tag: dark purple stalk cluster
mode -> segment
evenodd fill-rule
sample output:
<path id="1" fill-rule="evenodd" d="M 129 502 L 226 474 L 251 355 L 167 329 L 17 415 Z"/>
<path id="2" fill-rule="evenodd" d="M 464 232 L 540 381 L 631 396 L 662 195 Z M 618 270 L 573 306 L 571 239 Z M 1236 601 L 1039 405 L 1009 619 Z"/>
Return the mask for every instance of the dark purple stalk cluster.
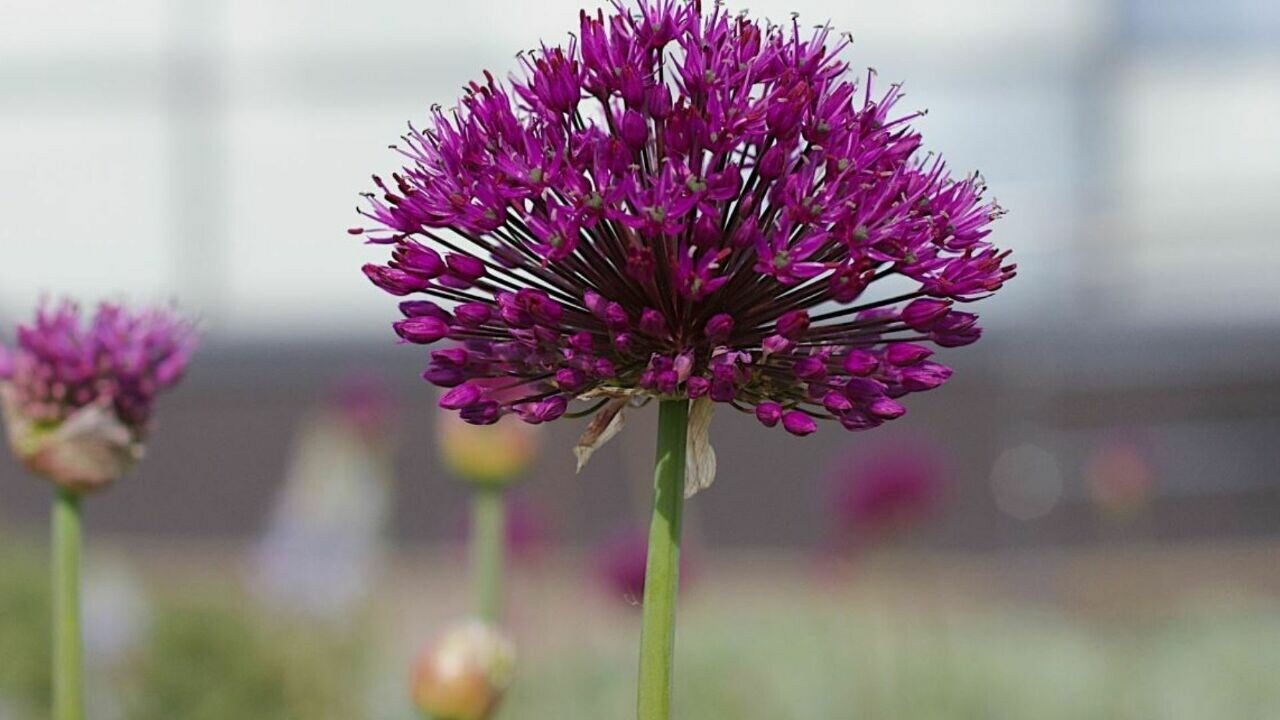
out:
<path id="1" fill-rule="evenodd" d="M 180 380 L 196 344 L 196 334 L 191 324 L 166 311 L 153 309 L 133 314 L 121 306 L 103 302 L 86 322 L 75 302 L 64 301 L 56 305 L 40 307 L 32 324 L 18 326 L 14 349 L 0 347 L 0 383 L 9 387 L 17 413 L 36 426 L 56 426 L 80 408 L 97 404 L 109 406 L 123 425 L 139 438 L 145 433 L 157 395 Z"/>
<path id="2" fill-rule="evenodd" d="M 905 414 L 901 396 L 938 387 L 952 372 L 932 359 L 932 346 L 957 347 L 978 340 L 977 316 L 956 306 L 988 296 L 1014 275 L 1015 266 L 987 240 L 989 223 L 1001 213 L 976 175 L 953 179 L 938 156 L 920 153 L 921 137 L 908 123 L 921 113 L 896 114 L 900 87 L 874 88 L 874 72 L 855 78 L 840 56 L 850 43 L 824 27 L 808 33 L 674 0 L 642 0 L 632 9 L 617 1 L 609 13 L 581 14 L 579 33 L 570 42 L 522 55 L 523 73 L 504 84 L 490 76 L 469 86 L 457 109 L 433 109 L 427 129 L 411 128 L 399 150 L 408 164 L 370 194 L 364 214 L 381 227 L 351 229 L 393 249 L 390 263 L 363 268 L 375 285 L 405 300 L 395 330 L 408 343 L 456 342 L 432 352 L 426 380 L 449 389 L 440 402 L 473 423 L 490 423 L 511 412 L 534 424 L 558 418 L 573 399 L 616 396 L 709 397 L 803 436 L 816 430 L 815 418 L 833 418 L 852 431 L 870 428 Z"/>

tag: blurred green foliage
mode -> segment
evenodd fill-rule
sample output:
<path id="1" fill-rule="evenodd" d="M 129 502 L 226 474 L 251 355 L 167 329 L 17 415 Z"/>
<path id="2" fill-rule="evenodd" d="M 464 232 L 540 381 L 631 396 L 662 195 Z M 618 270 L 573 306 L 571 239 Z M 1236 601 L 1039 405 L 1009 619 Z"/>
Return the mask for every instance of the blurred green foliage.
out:
<path id="1" fill-rule="evenodd" d="M 362 717 L 367 680 L 364 671 L 368 643 L 362 640 L 359 623 L 340 628 L 264 613 L 233 587 L 221 587 L 197 597 L 186 594 L 152 599 L 153 612 L 135 653 L 118 668 L 111 668 L 111 703 L 96 704 L 90 687 L 90 713 L 96 718 L 118 716 L 130 720 L 296 720 L 349 720 Z M 47 566 L 32 548 L 9 548 L 0 553 L 0 720 L 32 720 L 48 716 L 49 678 Z"/>
<path id="2" fill-rule="evenodd" d="M 1002 607 L 960 609 L 929 603 L 906 608 L 867 596 L 818 596 L 803 588 L 754 594 L 736 607 L 708 589 L 692 596 L 682 609 L 677 662 L 677 716 L 689 720 L 1185 720 L 1280 720 L 1280 608 L 1272 601 L 1230 606 L 1195 603 L 1189 611 L 1139 618 L 1086 619 L 1056 612 Z M 153 612 L 136 652 L 106 682 L 113 703 L 92 706 L 95 719 L 152 720 L 410 720 L 398 649 L 376 646 L 366 638 L 399 637 L 395 629 L 357 622 L 344 626 L 266 613 L 228 583 L 150 599 Z M 635 619 L 620 611 L 615 629 L 578 640 L 560 638 L 554 648 L 522 644 L 516 680 L 498 720 L 592 720 L 630 717 L 634 711 Z M 0 720 L 34 720 L 45 717 L 48 680 L 46 569 L 42 551 L 0 544 Z"/>
<path id="3" fill-rule="evenodd" d="M 284 667 L 254 635 L 252 629 L 241 615 L 225 608 L 207 604 L 161 609 L 153 624 L 148 651 L 140 661 L 136 676 L 137 688 L 130 706 L 129 716 L 141 720 L 159 720 L 178 717 L 194 720 L 210 720 L 248 716 L 245 711 L 252 711 L 254 717 L 287 718 L 289 699 Z"/>
<path id="4" fill-rule="evenodd" d="M 45 713 L 51 690 L 49 637 L 51 632 L 48 608 L 48 570 L 42 554 L 33 548 L 18 544 L 7 538 L 0 538 L 0 717 L 6 720 L 5 711 L 23 717 L 38 717 Z"/>
<path id="5" fill-rule="evenodd" d="M 1140 628 L 1089 626 L 1048 613 L 974 612 L 940 617 L 878 606 L 825 604 L 818 607 L 779 606 L 777 612 L 693 608 L 683 615 L 677 648 L 675 716 L 695 720 L 1027 720 L 1280 720 L 1280 613 L 1273 609 L 1229 609 L 1191 614 Z M 633 711 L 635 650 L 622 644 L 604 649 L 525 662 L 499 720 L 535 718 L 623 718 Z"/>
<path id="6" fill-rule="evenodd" d="M 271 622 L 248 611 L 243 603 L 202 599 L 166 603 L 158 612 L 137 666 L 131 674 L 135 686 L 125 715 L 132 720 L 226 720 L 230 718 L 345 720 L 360 716 L 361 684 L 359 653 L 352 645 L 317 628 L 302 629 L 289 622 Z"/>

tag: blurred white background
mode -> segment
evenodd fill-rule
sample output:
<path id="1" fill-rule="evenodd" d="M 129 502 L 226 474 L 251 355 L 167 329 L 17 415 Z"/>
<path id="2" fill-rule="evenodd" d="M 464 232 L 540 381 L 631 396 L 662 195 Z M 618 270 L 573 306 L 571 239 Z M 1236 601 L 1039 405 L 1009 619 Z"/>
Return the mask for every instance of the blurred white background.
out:
<path id="1" fill-rule="evenodd" d="M 397 157 L 387 149 L 409 120 L 423 120 L 431 103 L 451 104 L 462 85 L 488 67 L 501 75 L 515 68 L 514 53 L 542 39 L 558 43 L 575 26 L 580 0 L 488 0 L 484 2 L 167 0 L 117 2 L 0 0 L 0 323 L 25 315 L 44 291 L 149 300 L 173 298 L 202 316 L 215 337 L 231 340 L 385 337 L 391 300 L 368 286 L 358 267 L 379 255 L 344 233 L 370 174 L 395 170 Z M 1271 0 L 1006 0 L 837 3 L 830 0 L 758 0 L 729 6 L 781 20 L 798 10 L 802 24 L 830 23 L 855 34 L 854 66 L 875 66 L 882 80 L 906 82 L 906 105 L 930 110 L 921 124 L 928 148 L 942 151 L 957 172 L 980 169 L 1009 214 L 998 228 L 998 243 L 1014 249 L 1022 275 L 986 312 L 992 327 L 1022 324 L 1207 327 L 1280 321 L 1280 245 L 1275 242 L 1274 202 L 1280 186 L 1280 4 Z"/>

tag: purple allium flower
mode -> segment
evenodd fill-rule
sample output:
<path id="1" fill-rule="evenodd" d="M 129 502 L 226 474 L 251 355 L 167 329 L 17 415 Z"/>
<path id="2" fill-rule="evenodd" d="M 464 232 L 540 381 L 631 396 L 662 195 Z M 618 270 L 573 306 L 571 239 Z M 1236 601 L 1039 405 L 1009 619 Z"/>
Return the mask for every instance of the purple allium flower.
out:
<path id="1" fill-rule="evenodd" d="M 606 12 L 582 13 L 577 34 L 565 46 L 544 47 L 522 56 L 523 72 L 504 83 L 485 73 L 451 110 L 435 108 L 425 129 L 412 126 L 398 150 L 408 163 L 388 181 L 378 177 L 363 214 L 378 226 L 350 231 L 392 248 L 390 262 L 363 268 L 372 282 L 393 295 L 425 298 L 405 302 L 395 331 L 409 343 L 455 342 L 454 348 L 433 352 L 424 378 L 450 390 L 440 403 L 474 423 L 490 423 L 511 412 L 534 424 L 561 416 L 572 399 L 636 396 L 711 398 L 802 436 L 816 430 L 816 418 L 834 419 L 850 430 L 869 429 L 906 412 L 898 397 L 940 386 L 952 371 L 931 359 L 928 344 L 952 348 L 978 340 L 977 316 L 955 307 L 990 295 L 1016 272 L 1007 254 L 988 243 L 989 224 L 1001 213 L 977 175 L 953 178 L 938 155 L 921 153 L 921 136 L 908 124 L 922 113 L 896 111 L 901 87 L 876 88 L 874 72 L 856 77 L 840 57 L 851 42 L 825 28 L 802 32 L 798 23 L 776 27 L 694 1 L 641 0 L 631 8 L 619 0 Z"/>
<path id="2" fill-rule="evenodd" d="M 180 381 L 197 340 L 192 324 L 165 310 L 150 310 L 134 313 L 116 304 L 102 303 L 91 318 L 82 318 L 78 305 L 66 299 L 57 305 L 40 307 L 32 324 L 19 326 L 14 348 L 0 347 L 0 398 L 3 402 L 10 440 L 19 458 L 35 472 L 69 488 L 86 491 L 102 486 L 133 465 L 150 425 L 156 395 Z"/>

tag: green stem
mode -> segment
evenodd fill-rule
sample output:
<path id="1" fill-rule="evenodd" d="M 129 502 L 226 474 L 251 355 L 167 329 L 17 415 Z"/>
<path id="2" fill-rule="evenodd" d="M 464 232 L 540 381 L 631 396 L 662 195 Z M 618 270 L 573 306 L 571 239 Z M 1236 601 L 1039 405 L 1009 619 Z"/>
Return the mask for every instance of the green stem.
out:
<path id="1" fill-rule="evenodd" d="M 481 484 L 473 492 L 472 513 L 471 559 L 476 607 L 481 619 L 495 624 L 501 621 L 503 599 L 503 582 L 505 546 L 505 486 Z"/>
<path id="2" fill-rule="evenodd" d="M 80 572 L 82 537 L 80 502 L 78 495 L 59 488 L 54 500 L 52 513 L 53 639 L 53 720 L 82 720 L 84 714 L 80 598 Z"/>
<path id="3" fill-rule="evenodd" d="M 650 528 L 644 592 L 638 695 L 638 720 L 666 720 L 670 717 L 675 633 L 675 616 L 678 587 L 680 540 L 682 521 L 688 415 L 688 400 L 665 400 L 660 403 L 655 471 L 655 494 Z"/>

